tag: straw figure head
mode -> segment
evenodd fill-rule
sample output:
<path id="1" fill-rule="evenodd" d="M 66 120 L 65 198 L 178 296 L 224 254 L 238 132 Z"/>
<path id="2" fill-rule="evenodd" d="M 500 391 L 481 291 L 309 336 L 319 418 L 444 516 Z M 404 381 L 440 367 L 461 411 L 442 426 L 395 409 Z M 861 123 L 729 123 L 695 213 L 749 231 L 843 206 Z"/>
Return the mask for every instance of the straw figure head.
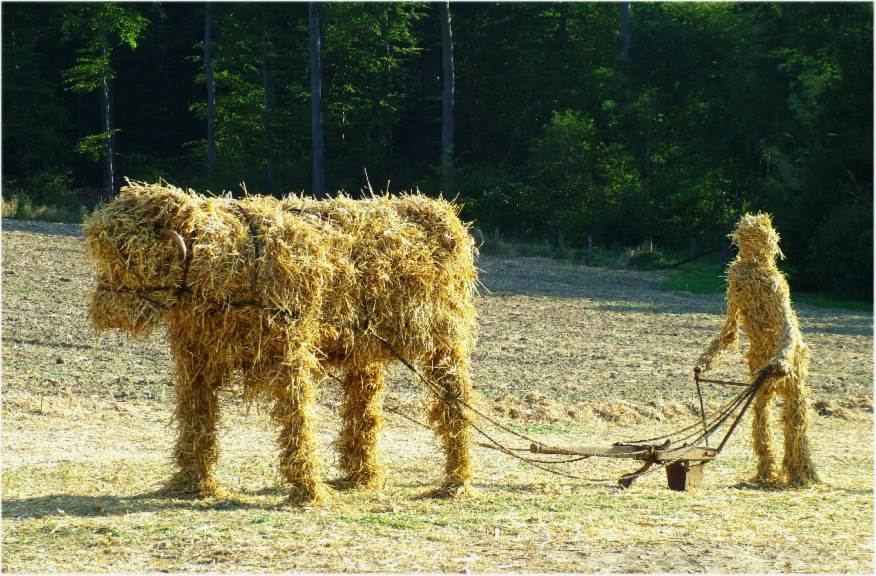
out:
<path id="1" fill-rule="evenodd" d="M 455 490 L 470 480 L 469 424 L 458 407 L 448 405 L 448 398 L 464 402 L 470 397 L 469 360 L 475 337 L 476 248 L 467 226 L 458 219 L 458 206 L 418 194 L 376 196 L 357 201 L 343 195 L 322 202 L 306 197 L 206 197 L 169 186 L 131 183 L 113 200 L 97 211 L 86 227 L 87 252 L 95 265 L 96 286 L 89 315 L 96 330 L 118 329 L 137 337 L 165 324 L 176 365 L 177 483 L 209 494 L 217 489 L 211 470 L 217 459 L 218 391 L 234 380 L 241 383 L 244 399 L 273 403 L 272 415 L 281 428 L 279 437 L 281 477 L 313 500 L 323 492 L 313 430 L 314 384 L 329 374 L 340 377 L 344 398 L 341 413 L 344 423 L 337 444 L 341 468 L 353 486 L 379 486 L 381 475 L 376 443 L 381 422 L 384 364 L 401 359 L 420 365 L 436 395 L 430 417 L 446 451 L 444 486 Z"/>
<path id="2" fill-rule="evenodd" d="M 740 258 L 749 259 L 775 261 L 776 257 L 785 258 L 779 247 L 780 236 L 773 226 L 771 216 L 766 213 L 746 213 L 739 220 L 735 229 L 729 236 L 734 244 L 739 248 Z"/>

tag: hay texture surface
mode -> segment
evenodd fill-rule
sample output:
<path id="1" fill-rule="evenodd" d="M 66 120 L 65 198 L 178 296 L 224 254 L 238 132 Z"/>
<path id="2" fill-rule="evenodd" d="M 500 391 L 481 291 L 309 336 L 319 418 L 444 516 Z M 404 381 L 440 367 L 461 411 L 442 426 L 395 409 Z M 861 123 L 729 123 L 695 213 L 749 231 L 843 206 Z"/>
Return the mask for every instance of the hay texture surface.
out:
<path id="1" fill-rule="evenodd" d="M 747 356 L 749 371 L 753 380 L 764 369 L 776 374 L 758 392 L 754 402 L 753 436 L 754 450 L 758 458 L 756 481 L 769 484 L 789 483 L 793 485 L 807 485 L 818 480 L 811 458 L 807 436 L 809 425 L 808 390 L 805 384 L 808 368 L 810 351 L 803 339 L 796 314 L 791 306 L 788 283 L 776 265 L 776 257 L 783 256 L 779 248 L 779 237 L 768 214 L 743 214 L 730 237 L 739 249 L 738 255 L 728 267 L 727 316 L 721 332 L 709 345 L 697 362 L 697 368 L 704 372 L 709 370 L 722 352 L 737 343 L 740 323 L 751 341 Z M 777 465 L 773 434 L 770 428 L 770 414 L 775 394 L 783 395 L 784 454 L 780 471 Z"/>
<path id="2" fill-rule="evenodd" d="M 468 425 L 444 400 L 469 397 L 469 359 L 475 336 L 476 248 L 453 203 L 416 194 L 355 200 L 342 196 L 321 202 L 305 197 L 207 197 L 168 186 L 131 184 L 95 214 L 86 229 L 87 252 L 96 266 L 97 285 L 89 314 L 96 330 L 118 329 L 138 337 L 165 323 L 177 370 L 176 386 L 179 435 L 175 456 L 180 471 L 173 484 L 211 494 L 216 488 L 211 471 L 217 457 L 216 429 L 219 413 L 216 390 L 241 375 L 246 398 L 273 401 L 272 414 L 281 429 L 279 440 L 281 475 L 307 498 L 319 499 L 323 492 L 313 438 L 313 379 L 328 369 L 341 375 L 344 389 L 343 428 L 338 443 L 341 465 L 353 485 L 376 485 L 381 478 L 376 446 L 383 386 L 383 364 L 395 359 L 390 347 L 420 367 L 447 392 L 430 412 L 447 454 L 445 488 L 464 486 L 471 476 Z"/>

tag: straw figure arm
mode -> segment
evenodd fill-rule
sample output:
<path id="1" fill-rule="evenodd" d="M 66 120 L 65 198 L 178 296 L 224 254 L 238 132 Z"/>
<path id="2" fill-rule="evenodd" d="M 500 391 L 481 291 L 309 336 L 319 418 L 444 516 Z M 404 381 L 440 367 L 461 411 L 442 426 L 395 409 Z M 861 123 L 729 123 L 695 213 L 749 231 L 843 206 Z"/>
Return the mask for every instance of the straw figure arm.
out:
<path id="1" fill-rule="evenodd" d="M 795 359 L 799 354 L 799 350 L 805 347 L 798 327 L 795 321 L 795 315 L 790 305 L 790 298 L 784 298 L 781 320 L 781 328 L 779 344 L 773 357 L 765 368 L 777 376 L 784 376 L 790 374 L 793 368 Z"/>
<path id="2" fill-rule="evenodd" d="M 727 312 L 725 321 L 717 337 L 713 339 L 699 358 L 694 368 L 695 372 L 700 373 L 710 370 L 723 352 L 729 348 L 734 347 L 738 341 L 738 335 L 739 321 L 738 316 L 740 312 L 736 296 L 737 282 L 731 277 L 728 282 L 727 301 Z"/>

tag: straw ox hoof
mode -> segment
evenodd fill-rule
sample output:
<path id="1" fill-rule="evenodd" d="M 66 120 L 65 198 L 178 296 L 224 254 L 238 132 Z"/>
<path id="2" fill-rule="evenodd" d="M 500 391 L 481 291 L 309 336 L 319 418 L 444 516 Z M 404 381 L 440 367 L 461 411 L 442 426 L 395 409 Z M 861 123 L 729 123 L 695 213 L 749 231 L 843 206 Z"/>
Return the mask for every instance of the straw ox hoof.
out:
<path id="1" fill-rule="evenodd" d="M 267 402 L 278 429 L 279 469 L 292 497 L 318 504 L 329 493 L 322 479 L 314 434 L 315 383 L 329 373 L 340 381 L 343 394 L 341 434 L 335 443 L 345 487 L 379 487 L 384 480 L 377 452 L 385 366 L 400 356 L 418 365 L 437 393 L 429 418 L 441 439 L 445 455 L 444 486 L 465 486 L 471 477 L 470 429 L 457 403 L 469 400 L 469 361 L 475 329 L 476 248 L 453 203 L 416 194 L 351 199 L 343 195 L 323 202 L 304 197 L 206 197 L 169 186 L 130 184 L 112 201 L 96 212 L 86 228 L 86 246 L 97 272 L 89 319 L 97 331 L 115 329 L 137 337 L 165 325 L 176 366 L 175 409 L 177 440 L 173 455 L 179 471 L 170 484 L 208 496 L 218 491 L 212 472 L 218 457 L 219 389 L 239 378 L 245 401 Z"/>

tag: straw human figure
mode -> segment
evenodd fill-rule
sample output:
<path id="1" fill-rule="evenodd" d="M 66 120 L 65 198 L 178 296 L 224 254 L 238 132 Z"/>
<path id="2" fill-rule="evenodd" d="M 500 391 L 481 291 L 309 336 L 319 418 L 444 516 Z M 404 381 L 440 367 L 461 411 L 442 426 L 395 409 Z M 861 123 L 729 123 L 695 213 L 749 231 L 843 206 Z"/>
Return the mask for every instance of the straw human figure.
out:
<path id="1" fill-rule="evenodd" d="M 743 214 L 730 236 L 739 253 L 727 269 L 727 316 L 720 333 L 708 346 L 697 362 L 694 372 L 701 373 L 710 369 L 723 351 L 737 343 L 740 322 L 751 342 L 747 355 L 749 372 L 752 379 L 765 370 L 770 376 L 756 394 L 754 402 L 753 431 L 753 447 L 758 460 L 755 482 L 770 485 L 790 484 L 796 486 L 804 486 L 817 482 L 818 478 L 811 457 L 807 435 L 809 427 L 808 391 L 805 382 L 807 376 L 810 349 L 803 339 L 796 314 L 792 309 L 787 281 L 776 265 L 776 259 L 783 256 L 779 246 L 779 237 L 768 214 Z M 777 463 L 774 437 L 769 423 L 775 394 L 781 395 L 784 401 L 782 417 L 784 436 L 784 453 L 780 470 Z"/>
<path id="2" fill-rule="evenodd" d="M 267 401 L 278 427 L 279 469 L 293 498 L 318 503 L 328 495 L 316 453 L 315 385 L 325 374 L 339 375 L 342 383 L 341 431 L 336 443 L 344 486 L 381 487 L 384 477 L 377 449 L 386 366 L 399 355 L 417 364 L 439 392 L 429 415 L 446 454 L 440 494 L 464 493 L 472 476 L 469 425 L 459 406 L 470 399 L 469 359 L 475 336 L 475 246 L 453 203 L 418 195 L 378 196 L 356 201 L 342 195 L 323 202 L 304 197 L 206 197 L 165 185 L 128 184 L 117 197 L 95 213 L 86 230 L 86 246 L 95 267 L 97 284 L 89 314 L 96 330 L 116 329 L 140 337 L 165 324 L 175 365 L 177 440 L 173 455 L 177 471 L 167 488 L 209 496 L 222 493 L 213 473 L 218 457 L 219 391 L 239 381 L 246 401 Z"/>

